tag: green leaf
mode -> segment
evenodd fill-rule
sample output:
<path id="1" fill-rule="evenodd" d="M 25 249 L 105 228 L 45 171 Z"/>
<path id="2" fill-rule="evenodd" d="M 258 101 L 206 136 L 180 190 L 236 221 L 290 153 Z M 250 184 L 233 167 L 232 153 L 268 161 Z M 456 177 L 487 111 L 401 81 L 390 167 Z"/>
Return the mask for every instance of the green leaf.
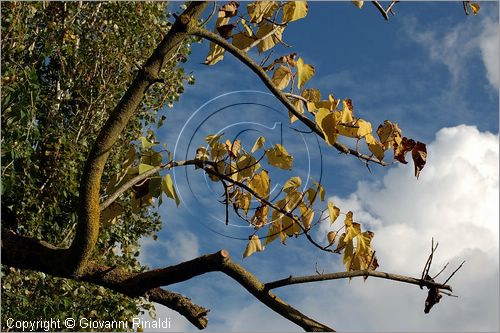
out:
<path id="1" fill-rule="evenodd" d="M 154 168 L 154 166 L 148 164 L 140 163 L 138 167 L 139 173 L 140 174 L 145 173 L 145 172 Z"/>

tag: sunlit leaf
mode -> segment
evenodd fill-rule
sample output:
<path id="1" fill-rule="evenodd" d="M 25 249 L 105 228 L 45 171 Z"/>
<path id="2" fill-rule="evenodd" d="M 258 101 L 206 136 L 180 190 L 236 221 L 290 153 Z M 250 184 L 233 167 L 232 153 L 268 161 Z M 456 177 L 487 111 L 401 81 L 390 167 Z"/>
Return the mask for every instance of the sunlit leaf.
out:
<path id="1" fill-rule="evenodd" d="M 372 152 L 379 161 L 382 161 L 384 157 L 384 151 L 385 153 L 384 146 L 370 133 L 369 132 L 364 138 L 370 152 Z"/>
<path id="2" fill-rule="evenodd" d="M 310 102 L 319 102 L 321 99 L 321 92 L 317 89 L 304 89 L 301 94 L 301 96 L 308 100 Z"/>
<path id="3" fill-rule="evenodd" d="M 285 193 L 289 193 L 292 191 L 296 190 L 302 183 L 302 181 L 300 177 L 296 176 L 294 177 L 292 177 L 288 180 L 287 180 L 283 186 L 283 190 Z"/>
<path id="4" fill-rule="evenodd" d="M 300 219 L 305 229 L 308 230 L 310 227 L 314 218 L 314 213 L 313 209 L 310 208 L 303 204 L 301 204 L 300 207 L 301 215 Z"/>
<path id="5" fill-rule="evenodd" d="M 251 150 L 251 153 L 253 153 L 263 147 L 265 142 L 265 138 L 263 137 L 258 137 Z"/>
<path id="6" fill-rule="evenodd" d="M 364 3 L 364 1 L 353 0 L 352 2 L 357 8 L 361 9 L 363 7 Z"/>
<path id="7" fill-rule="evenodd" d="M 308 64 L 305 64 L 302 58 L 299 58 L 297 62 L 297 74 L 298 76 L 297 85 L 299 89 L 302 89 L 303 85 L 309 81 L 312 77 L 314 75 L 315 71 L 314 67 Z"/>
<path id="8" fill-rule="evenodd" d="M 263 39 L 257 46 L 259 53 L 265 52 L 273 47 L 281 41 L 284 27 L 276 26 L 266 22 L 260 23 L 260 25 L 256 35 L 258 39 Z M 276 31 L 266 38 L 263 38 L 270 34 L 274 30 Z"/>
<path id="9" fill-rule="evenodd" d="M 143 149 L 143 150 L 147 150 L 154 146 L 155 146 L 155 144 L 154 142 L 150 142 L 146 137 L 140 137 L 141 145 Z"/>
<path id="10" fill-rule="evenodd" d="M 333 231 L 329 231 L 327 235 L 327 239 L 329 244 L 330 245 L 334 244 L 337 234 L 337 232 Z"/>
<path id="11" fill-rule="evenodd" d="M 475 2 L 469 2 L 469 6 L 471 9 L 473 13 L 473 15 L 475 15 L 479 12 L 480 8 L 480 7 L 479 3 Z"/>
<path id="12" fill-rule="evenodd" d="M 259 251 L 259 252 L 264 250 L 264 246 L 262 246 L 261 242 L 258 236 L 257 235 L 253 235 L 250 239 L 248 244 L 243 254 L 243 258 L 245 258 L 251 255 L 257 251 Z"/>
<path id="13" fill-rule="evenodd" d="M 358 119 L 351 125 L 338 124 L 337 129 L 339 134 L 348 137 L 357 138 L 361 138 L 368 134 L 372 132 L 372 128 L 371 123 L 368 122 L 362 119 Z"/>
<path id="14" fill-rule="evenodd" d="M 118 218 L 121 214 L 123 210 L 122 206 L 118 203 L 117 202 L 113 202 L 105 209 L 101 212 L 100 217 L 100 221 L 104 228 L 110 225 L 115 224 Z"/>
<path id="15" fill-rule="evenodd" d="M 263 170 L 258 174 L 254 175 L 247 185 L 262 198 L 266 199 L 269 197 L 270 189 L 270 181 L 267 170 Z"/>
<path id="16" fill-rule="evenodd" d="M 324 201 L 325 197 L 325 191 L 322 185 L 314 180 L 315 179 L 310 178 L 313 183 L 317 188 L 317 190 L 320 196 L 320 200 L 323 201 Z"/>
<path id="17" fill-rule="evenodd" d="M 251 219 L 251 224 L 257 229 L 258 229 L 264 226 L 267 222 L 268 217 L 267 217 L 269 209 L 269 206 L 265 205 L 262 205 L 256 209 L 256 211 L 254 215 Z"/>
<path id="18" fill-rule="evenodd" d="M 145 172 L 154 168 L 154 166 L 148 164 L 140 163 L 138 166 L 139 174 L 143 174 Z"/>
<path id="19" fill-rule="evenodd" d="M 239 4 L 237 1 L 230 1 L 230 2 L 220 7 L 218 13 L 218 18 L 232 17 L 237 15 Z"/>
<path id="20" fill-rule="evenodd" d="M 308 6 L 306 1 L 289 1 L 284 5 L 283 10 L 283 22 L 290 22 L 303 18 L 307 15 L 308 10 Z"/>
<path id="21" fill-rule="evenodd" d="M 289 155 L 285 148 L 281 144 L 277 144 L 266 151 L 267 160 L 270 165 L 286 170 L 291 170 L 293 163 L 293 156 Z"/>
<path id="22" fill-rule="evenodd" d="M 340 209 L 333 204 L 332 202 L 328 202 L 328 209 L 329 213 L 330 223 L 333 224 L 340 214 Z"/>
<path id="23" fill-rule="evenodd" d="M 261 22 L 263 18 L 270 18 L 278 7 L 278 3 L 275 1 L 257 1 L 247 4 L 247 11 L 250 18 L 250 22 L 257 23 Z"/>
<path id="24" fill-rule="evenodd" d="M 275 71 L 273 75 L 272 80 L 273 84 L 280 90 L 282 90 L 288 86 L 292 78 L 292 74 L 289 68 L 285 66 L 279 66 Z"/>
<path id="25" fill-rule="evenodd" d="M 338 119 L 333 112 L 331 112 L 327 109 L 321 107 L 317 113 L 316 112 L 315 119 L 316 123 L 321 129 L 325 136 L 325 141 L 330 145 L 334 145 L 336 142 L 338 134 L 337 133 L 337 129 Z"/>
<path id="26" fill-rule="evenodd" d="M 175 201 L 177 206 L 179 205 L 180 201 L 180 200 L 177 194 L 172 180 L 170 174 L 168 174 L 163 177 L 162 184 L 162 189 L 166 196 L 174 200 Z"/>

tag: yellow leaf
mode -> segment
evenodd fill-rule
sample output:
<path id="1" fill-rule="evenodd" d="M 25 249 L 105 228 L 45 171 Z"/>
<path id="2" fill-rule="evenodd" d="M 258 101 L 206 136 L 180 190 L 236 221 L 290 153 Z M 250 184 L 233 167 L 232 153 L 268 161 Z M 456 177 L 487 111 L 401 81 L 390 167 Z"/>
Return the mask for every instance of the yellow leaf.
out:
<path id="1" fill-rule="evenodd" d="M 341 251 L 346 245 L 345 238 L 346 234 L 344 231 L 339 238 L 339 241 L 335 250 L 337 252 Z"/>
<path id="2" fill-rule="evenodd" d="M 282 229 L 286 234 L 287 235 L 291 237 L 292 236 L 300 234 L 301 230 L 301 229 L 297 222 L 291 218 L 287 216 L 282 216 L 281 220 L 282 225 Z"/>
<path id="3" fill-rule="evenodd" d="M 342 101 L 343 106 L 343 110 L 341 112 L 342 116 L 340 121 L 345 124 L 350 123 L 354 120 L 353 116 L 353 112 L 352 103 L 350 99 L 349 99 Z"/>
<path id="4" fill-rule="evenodd" d="M 361 9 L 363 7 L 364 3 L 364 1 L 353 0 L 352 2 L 357 8 Z"/>
<path id="5" fill-rule="evenodd" d="M 335 114 L 324 108 L 320 108 L 318 112 L 316 113 L 315 118 L 316 123 L 320 128 L 323 132 L 325 136 L 325 141 L 330 145 L 334 145 L 338 136 L 336 127 L 338 122 L 337 117 L 335 117 Z"/>
<path id="6" fill-rule="evenodd" d="M 382 161 L 384 157 L 384 151 L 385 153 L 384 146 L 370 133 L 364 137 L 369 150 L 374 154 L 379 161 Z"/>
<path id="7" fill-rule="evenodd" d="M 264 38 L 276 28 L 271 24 L 263 21 L 260 25 L 256 35 L 258 39 L 263 39 L 257 46 L 259 53 L 265 52 L 273 47 L 280 42 L 282 38 L 282 33 L 285 27 L 278 27 L 274 33 L 266 38 Z"/>
<path id="8" fill-rule="evenodd" d="M 370 254 L 372 250 L 371 249 L 371 241 L 374 235 L 374 233 L 370 231 L 366 231 L 362 233 L 361 233 L 356 236 L 357 245 L 356 249 L 356 253 L 359 255 L 363 255 Z"/>
<path id="9" fill-rule="evenodd" d="M 298 99 L 294 99 L 292 103 L 295 108 L 299 113 L 303 115 L 304 114 L 304 110 L 303 103 L 302 101 Z M 292 113 L 289 111 L 288 111 L 291 123 L 292 123 L 299 119 Z"/>
<path id="10" fill-rule="evenodd" d="M 251 153 L 253 153 L 263 147 L 263 146 L 265 142 L 265 138 L 263 137 L 258 137 L 251 150 Z"/>
<path id="11" fill-rule="evenodd" d="M 347 125 L 339 124 L 337 128 L 339 134 L 348 137 L 357 138 L 361 138 L 368 134 L 372 132 L 372 128 L 371 123 L 368 122 L 362 119 L 359 119 L 356 121 L 351 125 Z"/>
<path id="12" fill-rule="evenodd" d="M 327 238 L 329 245 L 332 245 L 335 241 L 337 233 L 338 232 L 332 231 L 330 231 L 329 233 L 328 231 Z"/>
<path id="13" fill-rule="evenodd" d="M 219 18 L 227 17 L 231 17 L 236 16 L 239 5 L 239 3 L 235 1 L 230 1 L 230 2 L 226 4 L 219 8 L 218 15 Z"/>
<path id="14" fill-rule="evenodd" d="M 300 204 L 303 204 L 302 199 L 303 199 L 301 193 L 297 191 L 290 191 L 285 198 L 286 203 L 285 206 L 285 210 L 288 211 L 292 211 L 296 209 Z"/>
<path id="15" fill-rule="evenodd" d="M 120 216 L 123 210 L 121 205 L 115 202 L 114 202 L 105 209 L 100 213 L 100 220 L 101 224 L 105 227 L 116 223 L 118 216 Z"/>
<path id="16" fill-rule="evenodd" d="M 313 75 L 314 75 L 315 71 L 314 67 L 308 64 L 304 64 L 303 58 L 299 58 L 297 62 L 297 69 L 298 79 L 297 84 L 299 89 L 301 89 L 305 83 L 309 81 Z"/>
<path id="17" fill-rule="evenodd" d="M 477 3 L 469 3 L 469 7 L 470 7 L 473 13 L 473 15 L 475 15 L 479 12 L 480 8 L 480 5 Z"/>
<path id="18" fill-rule="evenodd" d="M 306 192 L 306 196 L 308 200 L 310 205 L 313 205 L 318 194 L 318 191 L 312 188 L 309 188 Z"/>
<path id="19" fill-rule="evenodd" d="M 162 189 L 167 196 L 167 197 L 171 198 L 175 201 L 177 206 L 179 205 L 180 201 L 180 200 L 177 194 L 171 178 L 170 174 L 168 174 L 163 178 L 162 183 Z"/>
<path id="20" fill-rule="evenodd" d="M 289 68 L 285 66 L 279 66 L 275 71 L 273 75 L 272 80 L 273 84 L 280 90 L 282 90 L 288 86 L 292 77 L 292 74 Z"/>
<path id="21" fill-rule="evenodd" d="M 232 43 L 233 45 L 241 50 L 243 50 L 249 47 L 255 40 L 252 36 L 247 33 L 238 33 L 232 36 Z"/>
<path id="22" fill-rule="evenodd" d="M 361 233 L 361 228 L 359 223 L 353 222 L 351 226 L 346 227 L 346 234 L 344 240 L 346 243 L 349 242 Z"/>
<path id="23" fill-rule="evenodd" d="M 218 45 L 212 42 L 210 44 L 209 52 L 206 58 L 204 63 L 207 65 L 213 65 L 215 64 L 224 58 L 224 55 L 225 49 Z M 219 17 L 216 22 L 214 32 L 217 32 L 217 28 L 221 26 L 226 25 L 229 23 L 230 18 L 228 17 Z"/>
<path id="24" fill-rule="evenodd" d="M 270 165 L 286 170 L 291 170 L 293 163 L 293 156 L 289 155 L 285 148 L 280 144 L 276 144 L 275 146 L 266 151 L 267 160 Z"/>
<path id="25" fill-rule="evenodd" d="M 348 227 L 352 226 L 353 222 L 353 212 L 351 211 L 349 211 L 346 215 L 344 222 L 345 226 Z"/>
<path id="26" fill-rule="evenodd" d="M 225 49 L 218 45 L 210 42 L 210 46 L 209 53 L 206 58 L 204 63 L 207 65 L 213 65 L 215 64 L 224 58 Z"/>
<path id="27" fill-rule="evenodd" d="M 378 130 L 377 128 L 377 133 L 380 139 L 380 142 L 384 145 L 384 149 L 387 150 L 399 145 L 402 140 L 402 134 L 401 130 L 395 122 L 394 124 L 387 120 L 385 120 L 383 125 L 379 125 Z"/>
<path id="28" fill-rule="evenodd" d="M 351 269 L 351 264 L 354 254 L 354 247 L 352 239 L 350 241 L 346 241 L 345 244 L 343 256 L 343 263 L 345 266 L 347 271 L 350 271 Z"/>
<path id="29" fill-rule="evenodd" d="M 306 1 L 289 1 L 284 5 L 283 10 L 283 23 L 288 22 L 290 22 L 303 18 L 307 15 L 308 10 L 308 6 Z"/>
<path id="30" fill-rule="evenodd" d="M 286 239 L 286 235 L 282 230 L 281 219 L 276 219 L 278 220 L 273 220 L 273 222 L 270 226 L 268 230 L 268 233 L 265 240 L 264 246 L 266 246 L 280 236 L 281 236 L 282 242 Z"/>
<path id="31" fill-rule="evenodd" d="M 243 154 L 239 159 L 236 164 L 238 172 L 243 178 L 252 176 L 254 172 L 260 168 L 260 163 L 258 163 L 254 156 Z"/>
<path id="32" fill-rule="evenodd" d="M 267 170 L 263 170 L 258 174 L 254 175 L 248 184 L 249 187 L 262 198 L 266 199 L 269 197 L 270 189 L 270 181 Z"/>
<path id="33" fill-rule="evenodd" d="M 209 157 L 207 149 L 204 147 L 200 147 L 196 150 L 196 154 L 195 159 L 206 161 L 210 158 Z"/>
<path id="34" fill-rule="evenodd" d="M 255 23 L 259 23 L 264 18 L 268 18 L 272 16 L 278 7 L 277 1 L 256 1 L 248 4 L 247 7 L 247 11 L 250 18 L 250 22 Z"/>
<path id="35" fill-rule="evenodd" d="M 307 231 L 309 229 L 312 223 L 312 221 L 314 217 L 314 211 L 310 208 L 303 204 L 301 206 L 300 204 L 301 216 L 301 220 L 304 227 Z"/>
<path id="36" fill-rule="evenodd" d="M 250 205 L 251 201 L 251 197 L 252 197 L 250 193 L 244 193 L 238 192 L 233 202 L 235 209 L 242 209 L 247 215 Z"/>
<path id="37" fill-rule="evenodd" d="M 257 251 L 259 251 L 259 252 L 264 250 L 264 248 L 261 243 L 259 238 L 257 235 L 253 235 L 250 239 L 244 252 L 243 257 L 243 258 L 247 257 L 251 255 Z"/>
<path id="38" fill-rule="evenodd" d="M 313 183 L 317 188 L 318 191 L 320 195 L 320 200 L 323 201 L 324 201 L 325 197 L 325 191 L 322 185 L 315 181 L 314 179 L 310 178 Z"/>
<path id="39" fill-rule="evenodd" d="M 301 94 L 301 96 L 308 100 L 310 102 L 319 102 L 321 99 L 321 92 L 317 89 L 304 89 Z"/>
<path id="40" fill-rule="evenodd" d="M 205 139 L 208 144 L 212 147 L 213 145 L 217 143 L 224 134 L 225 133 L 222 133 L 218 134 L 213 134 L 207 135 Z"/>
<path id="41" fill-rule="evenodd" d="M 253 217 L 251 219 L 251 224 L 257 229 L 258 229 L 264 226 L 267 222 L 267 217 L 269 209 L 269 206 L 265 205 L 264 205 L 257 208 L 255 213 Z"/>
<path id="42" fill-rule="evenodd" d="M 333 204 L 332 202 L 328 202 L 328 208 L 330 220 L 330 223 L 333 224 L 340 214 L 340 209 Z"/>
<path id="43" fill-rule="evenodd" d="M 252 30 L 246 22 L 246 20 L 245 19 L 241 19 L 240 22 L 243 26 L 244 27 L 246 32 L 248 36 L 253 36 L 253 32 Z"/>
<path id="44" fill-rule="evenodd" d="M 283 187 L 283 191 L 286 193 L 290 193 L 292 191 L 296 190 L 302 183 L 301 178 L 297 176 L 293 177 L 292 177 L 285 183 Z"/>

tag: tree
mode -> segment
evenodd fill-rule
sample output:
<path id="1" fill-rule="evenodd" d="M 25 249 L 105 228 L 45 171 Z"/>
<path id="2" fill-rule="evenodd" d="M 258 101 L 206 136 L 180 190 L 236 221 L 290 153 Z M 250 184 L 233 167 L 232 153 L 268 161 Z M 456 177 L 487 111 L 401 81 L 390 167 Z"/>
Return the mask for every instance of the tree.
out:
<path id="1" fill-rule="evenodd" d="M 428 274 L 435 245 L 421 278 L 412 278 L 376 271 L 378 263 L 370 244 L 374 233 L 364 231 L 351 212 L 343 212 L 332 204 L 323 204 L 325 189 L 318 183 L 304 191 L 299 190 L 302 180 L 297 177 L 290 178 L 278 199 L 270 200 L 270 173 L 259 164 L 265 158 L 270 166 L 286 170 L 293 168 L 293 158 L 281 144 L 266 147 L 264 137 L 245 149 L 247 143 L 225 140 L 219 135 L 209 136 L 192 160 L 172 161 L 166 149 L 157 149 L 155 131 L 142 128 L 162 125 L 164 117 L 159 109 L 166 103 L 173 103 L 183 91 L 183 82 L 194 82 L 176 65 L 189 55 L 189 44 L 202 38 L 211 42 L 206 64 L 213 65 L 230 53 L 249 67 L 288 110 L 291 122 L 299 121 L 338 151 L 370 163 L 385 165 L 391 150 L 397 162 L 406 163 L 405 155 L 411 152 L 417 178 L 425 164 L 426 156 L 425 144 L 404 137 L 398 125 L 386 120 L 374 132 L 370 123 L 354 116 L 353 101 L 336 99 L 332 94 L 323 100 L 318 89 L 304 87 L 316 71 L 294 52 L 257 65 L 247 53 L 254 47 L 262 54 L 282 42 L 282 34 L 287 25 L 307 15 L 307 4 L 303 2 L 275 3 L 255 2 L 241 7 L 236 1 L 225 4 L 201 21 L 208 2 L 193 2 L 170 24 L 161 4 L 86 4 L 70 3 L 30 4 L 8 3 L 2 5 L 2 62 L 4 70 L 2 74 L 2 229 L 3 299 L 2 328 L 9 317 L 33 318 L 49 314 L 124 319 L 151 307 L 148 301 L 163 304 L 182 314 L 198 328 L 206 327 L 208 310 L 191 302 L 187 297 L 160 288 L 209 272 L 219 271 L 233 278 L 265 305 L 306 330 L 331 330 L 278 298 L 270 289 L 298 283 L 360 276 L 388 278 L 428 288 L 427 311 L 452 287 L 437 282 Z M 169 173 L 161 176 L 160 171 L 192 165 L 208 174 L 211 179 L 222 184 L 226 213 L 230 205 L 239 217 L 255 227 L 243 255 L 248 257 L 270 242 L 296 236 L 306 237 L 319 250 L 342 255 L 345 272 L 290 278 L 264 283 L 230 259 L 228 252 L 223 250 L 163 269 L 147 270 L 137 262 L 139 237 L 159 231 L 160 223 L 153 205 L 162 203 L 162 194 L 179 201 Z M 336 227 L 321 244 L 312 235 L 314 227 L 328 219 Z M 340 135 L 365 144 L 367 148 L 351 148 L 337 140 Z M 396 2 L 385 8 L 373 1 L 386 20 Z M 203 27 L 216 14 L 214 33 Z M 478 5 L 465 1 L 463 6 L 477 13 Z M 251 201 L 257 202 L 254 215 L 248 216 Z M 66 295 L 59 301 L 49 300 L 53 294 Z M 13 306 L 21 300 L 23 308 Z M 122 255 L 113 255 L 118 247 Z"/>

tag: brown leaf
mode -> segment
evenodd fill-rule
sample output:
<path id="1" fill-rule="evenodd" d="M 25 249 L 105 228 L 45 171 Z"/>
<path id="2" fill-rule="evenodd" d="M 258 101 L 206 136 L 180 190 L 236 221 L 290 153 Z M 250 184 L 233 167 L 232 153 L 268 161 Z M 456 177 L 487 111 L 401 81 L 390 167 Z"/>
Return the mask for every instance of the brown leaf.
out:
<path id="1" fill-rule="evenodd" d="M 407 152 L 411 151 L 415 145 L 415 141 L 413 139 L 409 139 L 405 137 L 403 137 L 401 142 L 400 144 L 394 143 L 394 151 L 395 155 L 394 158 L 400 162 L 407 165 L 407 161 L 405 160 L 405 156 Z"/>
<path id="2" fill-rule="evenodd" d="M 239 3 L 235 1 L 230 1 L 230 2 L 220 7 L 218 13 L 218 18 L 232 17 L 237 15 L 237 11 L 239 6 Z"/>
<path id="3" fill-rule="evenodd" d="M 417 142 L 413 148 L 412 151 L 412 157 L 414 162 L 415 170 L 415 175 L 418 180 L 419 175 L 421 171 L 425 165 L 426 161 L 427 153 L 425 144 L 420 142 Z"/>
<path id="4" fill-rule="evenodd" d="M 225 39 L 228 39 L 231 35 L 231 33 L 235 26 L 234 24 L 225 24 L 227 25 L 223 25 L 216 28 L 217 32 Z"/>

